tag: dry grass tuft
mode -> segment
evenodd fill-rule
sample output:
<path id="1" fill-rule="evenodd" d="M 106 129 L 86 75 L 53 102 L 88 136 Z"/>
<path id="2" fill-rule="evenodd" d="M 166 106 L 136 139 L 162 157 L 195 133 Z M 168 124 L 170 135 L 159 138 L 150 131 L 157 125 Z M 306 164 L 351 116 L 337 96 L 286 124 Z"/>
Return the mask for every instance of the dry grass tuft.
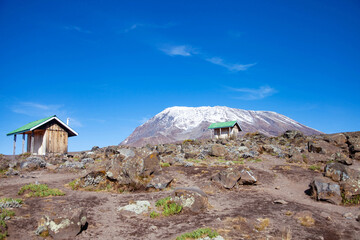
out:
<path id="1" fill-rule="evenodd" d="M 253 227 L 258 231 L 262 231 L 266 229 L 270 224 L 270 222 L 269 218 L 261 218 L 257 219 L 259 223 L 260 224 L 258 224 Z"/>
<path id="2" fill-rule="evenodd" d="M 313 226 L 315 224 L 315 220 L 310 216 L 302 216 L 304 217 L 300 217 L 299 216 L 298 221 L 302 226 L 309 227 Z"/>

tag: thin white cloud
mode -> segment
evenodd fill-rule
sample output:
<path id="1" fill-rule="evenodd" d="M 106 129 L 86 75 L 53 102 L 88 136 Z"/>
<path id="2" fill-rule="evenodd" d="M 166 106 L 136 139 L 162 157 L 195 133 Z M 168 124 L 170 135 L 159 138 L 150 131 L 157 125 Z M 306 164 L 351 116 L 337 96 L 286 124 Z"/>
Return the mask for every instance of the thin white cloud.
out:
<path id="1" fill-rule="evenodd" d="M 82 33 L 88 34 L 92 33 L 92 32 L 81 28 L 77 26 L 72 25 L 70 26 L 64 26 L 64 29 L 71 31 L 76 31 Z"/>
<path id="2" fill-rule="evenodd" d="M 232 91 L 242 93 L 243 95 L 239 97 L 235 97 L 236 99 L 249 100 L 258 100 L 263 99 L 277 93 L 277 90 L 268 86 L 263 86 L 257 89 L 245 88 L 228 88 Z"/>
<path id="3" fill-rule="evenodd" d="M 49 105 L 33 102 L 21 102 L 12 106 L 11 109 L 15 113 L 27 115 L 27 116 L 42 117 L 50 116 L 56 114 L 62 114 L 66 111 L 62 110 L 63 105 L 55 105 L 47 104 Z"/>
<path id="4" fill-rule="evenodd" d="M 233 64 L 225 63 L 223 59 L 218 57 L 214 57 L 205 59 L 207 61 L 212 63 L 226 68 L 231 71 L 236 72 L 240 71 L 244 71 L 257 64 L 253 63 L 254 64 Z"/>
<path id="5" fill-rule="evenodd" d="M 133 24 L 129 27 L 124 30 L 124 33 L 127 33 L 133 30 L 141 28 L 141 27 L 146 28 L 163 29 L 165 29 L 174 26 L 174 23 L 173 23 L 169 22 L 171 23 L 161 24 L 163 25 L 153 24 L 149 24 L 139 23 Z"/>
<path id="6" fill-rule="evenodd" d="M 166 47 L 159 49 L 162 51 L 166 54 L 170 56 L 192 56 L 193 54 L 197 54 L 195 50 L 190 46 L 184 45 L 180 45 L 178 46 L 174 46 Z"/>

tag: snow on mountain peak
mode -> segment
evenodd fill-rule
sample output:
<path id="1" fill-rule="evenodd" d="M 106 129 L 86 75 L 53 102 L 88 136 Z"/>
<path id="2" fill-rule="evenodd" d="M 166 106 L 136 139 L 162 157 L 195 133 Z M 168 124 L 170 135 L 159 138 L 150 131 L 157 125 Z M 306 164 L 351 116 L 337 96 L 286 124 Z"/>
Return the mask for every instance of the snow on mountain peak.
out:
<path id="1" fill-rule="evenodd" d="M 209 107 L 211 106 L 195 107 L 175 106 L 167 108 L 136 129 L 122 144 L 129 144 L 140 146 L 144 143 L 150 143 L 155 144 L 176 141 L 183 139 L 206 138 L 211 137 L 211 131 L 207 129 L 210 123 L 232 121 L 237 121 L 242 128 L 244 132 L 253 132 L 257 131 L 267 135 L 275 136 L 287 130 L 298 130 L 302 131 L 306 134 L 318 134 L 321 132 L 305 126 L 283 115 L 269 111 L 256 111 L 231 108 L 225 106 L 221 106 Z"/>

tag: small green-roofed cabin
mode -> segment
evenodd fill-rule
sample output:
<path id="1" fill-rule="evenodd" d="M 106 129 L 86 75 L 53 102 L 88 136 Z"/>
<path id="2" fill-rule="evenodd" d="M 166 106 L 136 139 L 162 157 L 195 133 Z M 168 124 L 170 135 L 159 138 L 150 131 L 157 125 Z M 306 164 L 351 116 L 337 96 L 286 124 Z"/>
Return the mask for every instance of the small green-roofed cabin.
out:
<path id="1" fill-rule="evenodd" d="M 241 127 L 240 126 L 237 122 L 238 121 L 229 121 L 227 122 L 223 122 L 213 123 L 207 128 L 209 129 L 213 129 L 213 136 L 217 139 L 221 138 L 225 138 L 236 137 L 240 131 L 242 131 Z"/>
<path id="2" fill-rule="evenodd" d="M 55 115 L 35 121 L 29 123 L 7 134 L 7 136 L 14 135 L 14 146 L 13 153 L 15 156 L 16 140 L 16 135 L 22 135 L 22 154 L 25 150 L 25 136 L 27 136 L 27 152 L 37 155 L 45 155 L 49 153 L 58 153 L 63 154 L 68 152 L 68 137 L 78 136 L 78 133 L 71 128 L 66 124 L 59 119 L 56 115 Z"/>

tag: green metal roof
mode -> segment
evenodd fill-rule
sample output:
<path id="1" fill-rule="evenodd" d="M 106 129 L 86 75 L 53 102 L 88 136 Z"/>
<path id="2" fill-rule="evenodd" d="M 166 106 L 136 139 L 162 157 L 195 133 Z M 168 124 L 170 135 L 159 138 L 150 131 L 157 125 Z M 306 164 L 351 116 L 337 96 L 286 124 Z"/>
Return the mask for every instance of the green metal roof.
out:
<path id="1" fill-rule="evenodd" d="M 56 115 L 54 115 L 52 116 L 35 121 L 29 123 L 11 132 L 7 134 L 7 136 L 15 134 L 18 134 L 29 131 L 29 130 L 38 125 L 50 119 L 51 118 L 56 117 Z"/>
<path id="2" fill-rule="evenodd" d="M 223 122 L 213 123 L 207 128 L 209 129 L 224 128 L 228 127 L 232 127 L 238 122 L 236 121 L 231 121 L 227 122 Z"/>

